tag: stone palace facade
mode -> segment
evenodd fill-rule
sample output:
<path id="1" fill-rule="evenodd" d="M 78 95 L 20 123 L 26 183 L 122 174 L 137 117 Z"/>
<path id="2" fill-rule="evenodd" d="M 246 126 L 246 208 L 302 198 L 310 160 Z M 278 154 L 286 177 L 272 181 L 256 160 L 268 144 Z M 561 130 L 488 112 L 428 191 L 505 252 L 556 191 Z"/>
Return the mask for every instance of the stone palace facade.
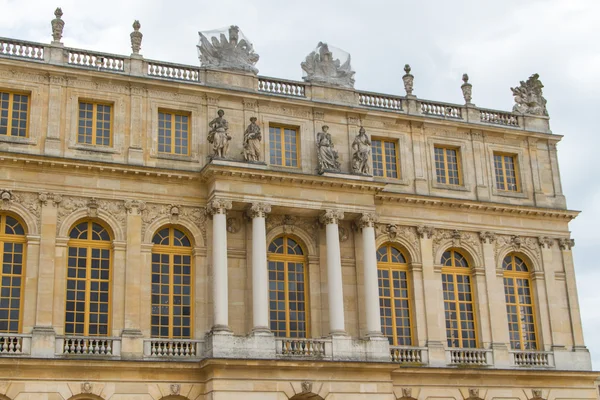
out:
<path id="1" fill-rule="evenodd" d="M 471 103 L 471 85 L 463 75 L 464 105 L 424 100 L 413 94 L 413 76 L 407 64 L 403 78 L 406 96 L 386 95 L 355 90 L 349 55 L 322 42 L 302 63 L 304 81 L 289 81 L 257 75 L 258 55 L 238 27 L 199 35 L 200 68 L 145 59 L 140 53 L 142 34 L 137 20 L 131 33 L 132 55 L 124 56 L 64 47 L 62 10 L 56 9 L 50 45 L 0 37 L 0 400 L 192 400 L 261 399 L 266 400 L 597 399 L 598 373 L 591 372 L 590 356 L 583 339 L 568 223 L 579 214 L 566 208 L 557 161 L 559 136 L 551 133 L 540 78 L 535 74 L 512 90 L 516 105 L 511 112 L 483 109 Z"/>

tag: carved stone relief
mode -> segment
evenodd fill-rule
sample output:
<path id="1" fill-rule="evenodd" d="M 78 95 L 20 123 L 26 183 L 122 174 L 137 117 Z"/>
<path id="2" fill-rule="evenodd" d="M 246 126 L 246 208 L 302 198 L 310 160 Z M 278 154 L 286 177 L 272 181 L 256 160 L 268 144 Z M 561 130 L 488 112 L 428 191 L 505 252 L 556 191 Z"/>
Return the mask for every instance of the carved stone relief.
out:
<path id="1" fill-rule="evenodd" d="M 41 227 L 41 206 L 47 202 L 47 197 L 42 196 L 43 194 L 28 192 L 17 192 L 5 189 L 0 189 L 0 210 L 10 210 L 13 203 L 14 204 L 19 204 L 25 208 L 33 214 L 39 231 Z"/>
<path id="2" fill-rule="evenodd" d="M 98 216 L 98 211 L 103 210 L 110 214 L 120 225 L 125 233 L 126 229 L 126 210 L 123 201 L 117 200 L 109 200 L 71 196 L 63 196 L 58 206 L 57 215 L 57 221 L 56 230 L 58 234 L 63 221 L 67 216 L 80 209 L 85 209 L 89 217 L 94 218 Z"/>
<path id="3" fill-rule="evenodd" d="M 311 52 L 301 64 L 301 68 L 307 74 L 303 78 L 306 82 L 311 82 L 350 88 L 354 88 L 354 76 L 355 72 L 351 70 L 351 58 L 349 54 L 341 50 L 331 48 L 338 54 L 334 55 L 327 44 L 320 41 L 315 51 Z M 342 59 L 336 57 L 343 57 Z"/>
<path id="4" fill-rule="evenodd" d="M 508 236 L 510 235 L 498 235 L 496 242 L 495 255 L 498 259 L 499 254 L 507 249 L 517 252 L 524 248 L 529 250 L 533 254 L 534 254 L 537 260 L 541 260 L 541 254 L 539 241 L 537 238 L 529 237 L 523 237 L 516 235 Z"/>
<path id="5" fill-rule="evenodd" d="M 168 205 L 151 203 L 145 205 L 144 209 L 141 211 L 142 219 L 142 237 L 145 237 L 147 226 L 158 218 L 164 216 L 168 216 L 172 224 L 175 223 L 181 219 L 185 219 L 191 222 L 200 229 L 204 243 L 206 243 L 206 214 L 204 208 L 175 205 Z"/>
<path id="6" fill-rule="evenodd" d="M 293 233 L 296 227 L 301 229 L 308 233 L 311 237 L 318 238 L 319 223 L 316 218 L 307 218 L 288 215 L 276 214 L 271 214 L 267 216 L 266 225 L 267 232 L 276 227 L 282 226 L 285 233 Z"/>
<path id="7" fill-rule="evenodd" d="M 235 217 L 228 217 L 226 220 L 226 228 L 228 233 L 234 234 L 239 232 L 241 228 L 241 222 L 239 218 Z"/>
<path id="8" fill-rule="evenodd" d="M 433 238 L 433 254 L 436 255 L 438 250 L 441 245 L 450 240 L 452 247 L 463 247 L 467 245 L 477 253 L 478 257 L 481 253 L 480 240 L 476 234 L 471 232 L 464 232 L 457 230 L 436 229 Z"/>
<path id="9" fill-rule="evenodd" d="M 395 224 L 376 224 L 376 234 L 378 238 L 383 235 L 387 236 L 386 240 L 393 242 L 397 242 L 400 237 L 408 241 L 415 251 L 418 252 L 419 248 L 419 240 L 417 230 L 418 229 L 414 227 L 404 226 L 399 226 Z"/>
<path id="10" fill-rule="evenodd" d="M 542 90 L 544 86 L 539 79 L 539 74 L 532 74 L 527 81 L 521 81 L 519 86 L 515 88 L 510 88 L 513 94 L 515 103 L 513 107 L 513 111 L 525 114 L 549 116 L 546 107 L 546 100 L 543 96 Z"/>
<path id="11" fill-rule="evenodd" d="M 255 52 L 252 44 L 243 34 L 237 26 L 231 25 L 227 31 L 228 38 L 225 31 L 215 33 L 199 32 L 200 41 L 197 46 L 202 67 L 247 72 L 257 74 L 258 70 L 255 65 L 259 59 L 259 55 Z"/>

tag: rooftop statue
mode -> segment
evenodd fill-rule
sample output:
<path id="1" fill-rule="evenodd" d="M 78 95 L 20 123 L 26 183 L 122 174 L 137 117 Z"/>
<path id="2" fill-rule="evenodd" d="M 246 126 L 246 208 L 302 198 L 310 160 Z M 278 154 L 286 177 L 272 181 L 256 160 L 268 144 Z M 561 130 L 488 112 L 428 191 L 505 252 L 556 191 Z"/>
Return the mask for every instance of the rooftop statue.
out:
<path id="1" fill-rule="evenodd" d="M 257 74 L 258 70 L 255 65 L 259 59 L 259 55 L 255 53 L 252 44 L 245 37 L 237 26 L 232 25 L 228 29 L 228 39 L 226 36 L 226 28 L 212 31 L 199 32 L 200 41 L 197 46 L 202 67 L 248 72 Z"/>
<path id="2" fill-rule="evenodd" d="M 311 82 L 338 86 L 350 88 L 354 88 L 354 71 L 352 71 L 350 63 L 351 59 L 350 55 L 342 50 L 331 47 L 331 51 L 326 43 L 319 42 L 317 48 L 307 56 L 305 61 L 301 63 L 301 67 L 306 74 L 303 78 L 306 82 Z"/>
<path id="3" fill-rule="evenodd" d="M 515 103 L 513 107 L 513 111 L 525 114 L 549 116 L 546 107 L 546 100 L 543 96 L 542 89 L 544 87 L 539 79 L 539 75 L 536 73 L 529 77 L 529 78 L 526 82 L 522 81 L 520 82 L 520 86 L 515 88 L 511 88 L 514 97 Z"/>

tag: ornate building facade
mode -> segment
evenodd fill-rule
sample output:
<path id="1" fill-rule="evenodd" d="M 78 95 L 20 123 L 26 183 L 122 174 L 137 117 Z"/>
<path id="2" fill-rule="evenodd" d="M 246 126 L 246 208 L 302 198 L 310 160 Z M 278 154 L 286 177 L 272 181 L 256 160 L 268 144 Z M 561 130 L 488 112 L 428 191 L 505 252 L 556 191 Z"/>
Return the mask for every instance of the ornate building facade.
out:
<path id="1" fill-rule="evenodd" d="M 413 76 L 407 64 L 403 78 L 405 97 L 356 91 L 349 55 L 322 42 L 302 63 L 304 82 L 257 76 L 258 55 L 239 29 L 199 34 L 200 68 L 145 59 L 140 53 L 142 36 L 137 20 L 131 33 L 132 55 L 124 56 L 64 47 L 62 12 L 57 8 L 51 45 L 0 38 L 0 249 L 2 261 L 0 295 L 0 400 L 49 400 L 394 399 L 597 399 L 598 373 L 591 372 L 590 356 L 583 339 L 568 223 L 579 213 L 567 209 L 561 186 L 556 147 L 562 136 L 551 134 L 541 82 L 536 74 L 512 90 L 516 102 L 512 113 L 475 107 L 467 75 L 463 76 L 464 105 L 424 100 L 413 95 Z"/>

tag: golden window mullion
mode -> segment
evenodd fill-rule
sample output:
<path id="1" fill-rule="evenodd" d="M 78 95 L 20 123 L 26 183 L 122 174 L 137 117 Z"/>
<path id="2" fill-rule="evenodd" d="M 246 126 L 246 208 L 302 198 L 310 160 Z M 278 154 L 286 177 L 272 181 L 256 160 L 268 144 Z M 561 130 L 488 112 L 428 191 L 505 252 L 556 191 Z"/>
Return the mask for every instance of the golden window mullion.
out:
<path id="1" fill-rule="evenodd" d="M 169 256 L 169 281 L 168 285 L 169 289 L 169 330 L 168 330 L 170 339 L 173 338 L 174 317 L 173 312 L 173 287 L 174 255 L 172 252 Z M 172 236 L 173 234 L 171 230 L 170 234 L 171 238 L 171 244 L 172 242 Z"/>
<path id="2" fill-rule="evenodd" d="M 504 190 L 509 190 L 508 183 L 506 165 L 506 160 L 504 155 L 500 155 L 502 171 L 503 173 L 503 180 Z"/>
<path id="3" fill-rule="evenodd" d="M 9 93 L 8 115 L 7 128 L 7 136 L 12 136 L 12 129 L 13 119 L 12 114 L 13 116 L 14 98 L 14 93 Z"/>
<path id="4" fill-rule="evenodd" d="M 281 152 L 282 166 L 287 166 L 286 152 L 285 149 L 285 128 L 281 127 L 279 130 L 281 147 Z M 285 254 L 287 254 L 287 250 L 285 250 Z"/>
<path id="5" fill-rule="evenodd" d="M 446 184 L 450 184 L 449 177 L 449 165 L 447 156 L 448 150 L 449 149 L 443 148 L 443 155 L 444 171 Z"/>
<path id="6" fill-rule="evenodd" d="M 286 337 L 290 337 L 291 333 L 290 328 L 289 301 L 289 292 L 288 269 L 288 262 L 284 260 L 284 294 L 286 322 Z M 284 254 L 288 255 L 287 254 L 287 248 L 286 248 Z M 287 242 L 283 245 L 287 246 Z"/>
<path id="7" fill-rule="evenodd" d="M 169 131 L 169 135 L 171 144 L 170 147 L 170 154 L 176 154 L 175 149 L 175 114 L 173 113 L 169 113 L 170 117 L 171 127 Z M 172 227 L 170 230 L 171 240 L 173 239 L 173 234 Z"/>
<path id="8" fill-rule="evenodd" d="M 90 307 L 91 275 L 91 258 L 92 248 L 88 245 L 86 255 L 86 266 L 85 289 L 84 317 L 84 336 L 88 336 L 89 332 L 89 317 Z M 91 232 L 88 234 L 91 235 Z"/>

